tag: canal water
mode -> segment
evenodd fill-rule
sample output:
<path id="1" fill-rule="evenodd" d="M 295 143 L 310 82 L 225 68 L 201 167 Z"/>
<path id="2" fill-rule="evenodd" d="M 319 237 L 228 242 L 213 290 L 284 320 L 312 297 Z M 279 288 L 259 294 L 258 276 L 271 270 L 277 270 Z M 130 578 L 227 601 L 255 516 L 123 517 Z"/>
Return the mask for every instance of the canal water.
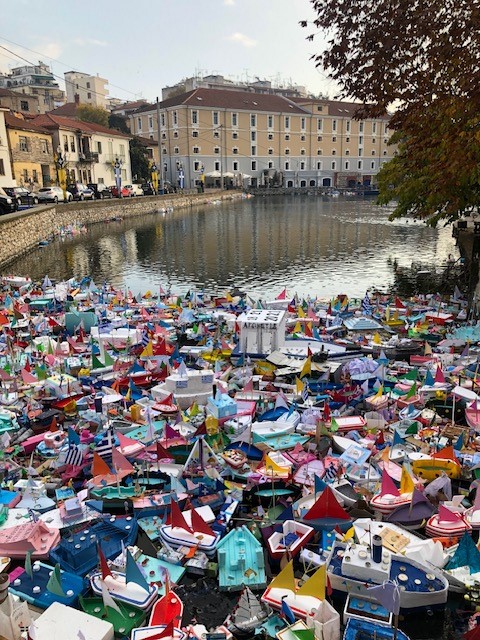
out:
<path id="1" fill-rule="evenodd" d="M 9 272 L 41 279 L 46 274 L 54 280 L 91 275 L 97 284 L 105 281 L 130 288 L 134 294 L 149 289 L 157 292 L 159 286 L 180 293 L 191 290 L 221 293 L 235 286 L 247 291 L 254 298 L 271 299 L 287 286 L 288 295 L 331 297 L 343 292 L 355 297 L 362 297 L 368 287 L 384 290 L 394 282 L 394 265 L 407 266 L 419 260 L 428 264 L 445 264 L 449 254 L 457 256 L 450 228 L 431 229 L 418 220 L 388 222 L 391 209 L 379 206 L 370 198 L 291 196 L 293 197 L 255 198 L 214 204 L 196 209 L 181 209 L 165 214 L 154 214 L 92 226 L 87 232 L 54 240 L 49 245 L 36 249 L 8 266 Z M 116 213 L 121 217 L 121 205 Z"/>

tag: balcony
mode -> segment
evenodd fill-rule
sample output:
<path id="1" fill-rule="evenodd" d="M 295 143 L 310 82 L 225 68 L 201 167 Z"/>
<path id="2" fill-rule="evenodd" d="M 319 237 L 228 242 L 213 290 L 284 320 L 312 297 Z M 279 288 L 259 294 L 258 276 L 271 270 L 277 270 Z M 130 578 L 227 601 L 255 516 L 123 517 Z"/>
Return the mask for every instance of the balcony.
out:
<path id="1" fill-rule="evenodd" d="M 86 152 L 84 153 L 80 152 L 79 155 L 79 161 L 81 162 L 94 163 L 98 163 L 99 161 L 99 154 L 94 152 Z"/>

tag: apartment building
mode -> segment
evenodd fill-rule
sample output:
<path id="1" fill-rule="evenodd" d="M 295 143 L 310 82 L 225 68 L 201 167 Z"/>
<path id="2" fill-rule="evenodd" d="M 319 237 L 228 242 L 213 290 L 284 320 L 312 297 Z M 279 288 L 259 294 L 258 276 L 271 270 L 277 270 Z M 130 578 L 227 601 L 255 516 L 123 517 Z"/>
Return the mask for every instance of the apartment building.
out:
<path id="1" fill-rule="evenodd" d="M 373 185 L 381 165 L 393 156 L 394 149 L 388 146 L 388 117 L 355 121 L 354 117 L 358 104 L 308 98 L 289 98 L 279 95 L 200 88 L 160 102 L 160 132 L 164 177 L 176 184 L 181 170 L 184 174 L 186 186 L 193 187 L 201 180 L 219 185 L 223 176 L 224 184 L 260 186 L 267 183 L 268 176 L 275 172 L 282 177 L 283 184 L 288 187 L 323 187 Z M 132 134 L 158 140 L 157 112 L 155 105 L 145 105 L 129 115 Z"/>
<path id="2" fill-rule="evenodd" d="M 66 94 L 67 102 L 78 102 L 82 104 L 89 104 L 97 107 L 106 108 L 108 91 L 106 87 L 108 80 L 100 77 L 98 75 L 94 76 L 80 72 L 70 71 L 64 73 L 66 89 Z"/>
<path id="3" fill-rule="evenodd" d="M 49 131 L 52 136 L 54 148 L 56 152 L 60 151 L 67 164 L 66 168 L 70 182 L 95 183 L 103 183 L 109 186 L 115 184 L 114 167 L 117 158 L 121 164 L 122 182 L 127 183 L 132 180 L 129 146 L 130 136 L 113 129 L 109 129 L 103 126 L 49 113 L 39 116 L 32 122 Z"/>
<path id="4" fill-rule="evenodd" d="M 5 119 L 9 143 L 13 176 L 17 186 L 25 186 L 33 190 L 55 183 L 56 174 L 54 162 L 54 152 L 51 132 L 35 124 L 29 119 L 7 113 Z"/>
<path id="5" fill-rule="evenodd" d="M 9 74 L 5 75 L 0 75 L 0 87 L 8 88 L 21 93 L 27 96 L 33 96 L 38 98 L 38 113 L 44 113 L 57 107 L 65 102 L 65 95 L 48 66 L 44 63 L 39 61 L 38 65 L 24 65 L 19 67 L 13 68 Z"/>
<path id="6" fill-rule="evenodd" d="M 8 109 L 0 107 L 0 187 L 8 187 L 14 185 L 14 179 L 12 173 L 10 151 L 9 147 L 5 120 L 8 113 Z"/>

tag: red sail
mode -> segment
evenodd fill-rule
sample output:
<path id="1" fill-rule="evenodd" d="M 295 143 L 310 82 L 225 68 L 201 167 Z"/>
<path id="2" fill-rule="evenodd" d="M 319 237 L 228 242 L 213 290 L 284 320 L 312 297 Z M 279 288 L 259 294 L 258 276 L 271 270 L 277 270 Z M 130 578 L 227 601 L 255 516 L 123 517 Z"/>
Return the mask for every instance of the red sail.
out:
<path id="1" fill-rule="evenodd" d="M 100 546 L 98 545 L 97 549 L 99 558 L 100 566 L 103 581 L 108 576 L 112 576 L 111 570 L 110 569 L 107 563 L 107 561 Z"/>
<path id="2" fill-rule="evenodd" d="M 313 520 L 327 518 L 331 518 L 345 520 L 350 520 L 349 514 L 341 507 L 329 486 L 327 486 L 318 499 L 313 505 L 304 517 L 305 520 Z"/>
<path id="3" fill-rule="evenodd" d="M 210 527 L 201 516 L 194 508 L 191 512 L 192 516 L 192 527 L 195 532 L 199 532 L 207 535 L 215 537 L 215 534 Z"/>
<path id="4" fill-rule="evenodd" d="M 192 529 L 187 523 L 176 501 L 171 501 L 171 527 L 173 528 L 177 527 L 183 529 L 188 532 L 193 533 Z"/>

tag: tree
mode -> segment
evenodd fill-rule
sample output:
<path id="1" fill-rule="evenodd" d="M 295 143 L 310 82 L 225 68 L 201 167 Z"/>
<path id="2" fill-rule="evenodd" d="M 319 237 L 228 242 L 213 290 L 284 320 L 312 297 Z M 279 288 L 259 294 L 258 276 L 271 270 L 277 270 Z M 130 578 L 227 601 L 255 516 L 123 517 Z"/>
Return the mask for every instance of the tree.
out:
<path id="1" fill-rule="evenodd" d="M 341 97 L 360 101 L 356 117 L 375 117 L 384 114 L 389 107 L 395 107 L 389 126 L 395 131 L 392 141 L 399 143 L 399 154 L 385 165 L 379 175 L 382 203 L 396 199 L 398 203 L 393 218 L 412 212 L 434 226 L 441 219 L 451 221 L 480 204 L 479 174 L 480 142 L 480 125 L 476 116 L 480 106 L 480 3 L 468 0 L 310 0 L 317 15 L 313 25 L 328 37 L 323 52 L 313 56 L 316 66 L 322 67 L 339 84 Z"/>
<path id="2" fill-rule="evenodd" d="M 144 180 L 150 180 L 151 173 L 148 156 L 146 150 L 137 137 L 133 137 L 130 141 L 130 154 L 132 175 L 137 181 Z"/>
<path id="3" fill-rule="evenodd" d="M 109 127 L 109 112 L 105 109 L 91 105 L 87 104 L 81 104 L 77 106 L 76 114 L 77 118 L 82 121 L 87 122 L 98 124 L 105 127 Z"/>
<path id="4" fill-rule="evenodd" d="M 109 114 L 108 123 L 109 128 L 116 129 L 124 133 L 130 134 L 130 131 L 128 127 L 126 118 L 123 116 L 115 114 Z"/>

